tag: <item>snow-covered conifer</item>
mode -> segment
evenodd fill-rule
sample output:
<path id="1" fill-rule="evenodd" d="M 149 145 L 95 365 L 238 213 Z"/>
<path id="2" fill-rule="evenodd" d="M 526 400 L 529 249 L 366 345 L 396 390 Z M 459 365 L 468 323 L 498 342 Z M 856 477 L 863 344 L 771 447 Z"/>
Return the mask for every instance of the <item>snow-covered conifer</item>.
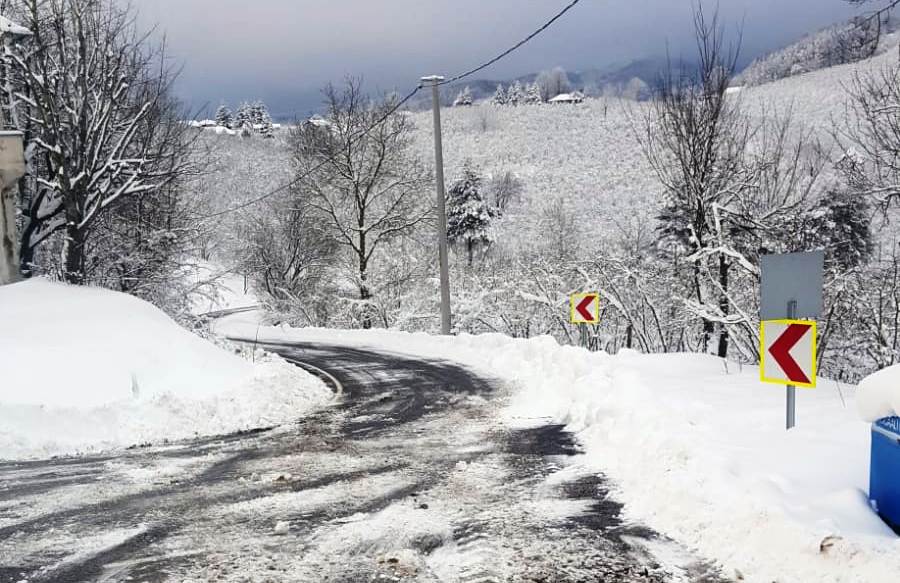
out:
<path id="1" fill-rule="evenodd" d="M 274 125 L 268 108 L 263 101 L 257 101 L 252 107 L 253 123 L 254 128 L 262 137 L 274 137 Z"/>
<path id="2" fill-rule="evenodd" d="M 454 107 L 461 106 L 469 106 L 473 105 L 473 96 L 470 87 L 467 86 L 459 93 L 454 102 Z"/>
<path id="3" fill-rule="evenodd" d="M 472 265 L 475 250 L 477 246 L 488 246 L 491 241 L 489 230 L 495 212 L 486 201 L 481 191 L 482 179 L 468 161 L 464 167 L 462 177 L 453 184 L 448 193 L 448 238 L 451 243 L 464 245 L 467 251 L 468 265 Z"/>
<path id="4" fill-rule="evenodd" d="M 526 86 L 523 98 L 523 102 L 526 104 L 539 104 L 543 103 L 540 87 L 537 83 L 532 83 Z"/>
<path id="5" fill-rule="evenodd" d="M 234 117 L 233 124 L 233 128 L 240 131 L 242 130 L 251 128 L 253 123 L 252 118 L 252 107 L 246 102 L 242 102 L 237 111 Z"/>
<path id="6" fill-rule="evenodd" d="M 503 105 L 507 104 L 507 93 L 502 84 L 499 84 L 490 102 L 493 105 Z"/>
<path id="7" fill-rule="evenodd" d="M 506 96 L 507 104 L 517 106 L 521 103 L 524 103 L 524 90 L 522 84 L 517 80 L 510 86 Z"/>
<path id="8" fill-rule="evenodd" d="M 222 127 L 231 128 L 233 123 L 233 116 L 231 111 L 226 104 L 222 103 L 219 107 L 216 112 L 215 116 L 215 120 L 217 125 Z"/>

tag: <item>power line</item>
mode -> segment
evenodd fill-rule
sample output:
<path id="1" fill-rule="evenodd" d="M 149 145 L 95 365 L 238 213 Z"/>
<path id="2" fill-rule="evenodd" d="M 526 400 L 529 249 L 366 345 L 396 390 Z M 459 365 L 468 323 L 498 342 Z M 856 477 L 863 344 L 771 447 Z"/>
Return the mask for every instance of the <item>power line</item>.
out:
<path id="1" fill-rule="evenodd" d="M 508 49 L 486 62 L 472 69 L 440 82 L 438 85 L 444 85 L 456 82 L 472 75 L 496 63 L 520 48 L 545 31 L 580 2 L 582 0 L 572 0 L 569 4 L 529 35 Z M 286 183 L 260 196 L 230 208 L 202 217 L 202 221 L 218 217 L 247 208 L 285 191 L 296 185 L 326 164 L 328 160 L 324 160 Z M 396 104 L 387 112 L 357 136 L 350 139 L 350 147 L 364 138 L 408 102 L 424 87 L 420 84 Z"/>
<path id="2" fill-rule="evenodd" d="M 453 83 L 472 75 L 494 64 L 515 51 L 545 31 L 563 16 L 577 5 L 582 0 L 573 0 L 569 4 L 539 28 L 522 40 L 507 50 L 490 60 L 481 65 L 466 72 L 445 80 L 438 84 L 443 85 Z"/>

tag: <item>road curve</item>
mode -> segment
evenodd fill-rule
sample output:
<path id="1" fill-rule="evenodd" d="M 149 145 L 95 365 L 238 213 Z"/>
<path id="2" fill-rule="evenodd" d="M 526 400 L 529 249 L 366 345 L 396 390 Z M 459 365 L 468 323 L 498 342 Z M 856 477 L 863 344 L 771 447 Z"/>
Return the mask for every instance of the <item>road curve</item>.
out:
<path id="1" fill-rule="evenodd" d="M 345 347 L 297 343 L 266 346 L 299 365 L 316 367 L 338 381 L 343 391 L 334 404 L 291 425 L 226 436 L 144 447 L 95 456 L 0 464 L 0 583 L 119 581 L 360 582 L 374 580 L 413 581 L 542 581 L 558 583 L 582 581 L 722 581 L 714 568 L 678 549 L 687 558 L 678 565 L 661 565 L 647 549 L 672 544 L 645 528 L 623 522 L 602 476 L 578 470 L 578 445 L 559 425 L 512 431 L 496 419 L 507 392 L 501 383 L 479 377 L 458 364 Z"/>

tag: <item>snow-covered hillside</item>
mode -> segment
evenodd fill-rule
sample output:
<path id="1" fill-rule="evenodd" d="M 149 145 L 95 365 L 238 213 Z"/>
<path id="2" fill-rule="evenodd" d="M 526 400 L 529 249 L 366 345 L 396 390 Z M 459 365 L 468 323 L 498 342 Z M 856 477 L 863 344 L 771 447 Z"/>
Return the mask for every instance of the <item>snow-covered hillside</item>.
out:
<path id="1" fill-rule="evenodd" d="M 742 98 L 747 106 L 770 112 L 774 111 L 783 114 L 790 110 L 797 120 L 808 128 L 818 131 L 822 137 L 827 137 L 834 122 L 841 123 L 846 119 L 848 98 L 847 89 L 857 75 L 879 71 L 897 62 L 898 54 L 895 48 L 886 52 L 859 62 L 831 67 L 745 89 L 741 92 Z"/>
<path id="2" fill-rule="evenodd" d="M 459 176 L 464 163 L 469 159 L 485 174 L 499 175 L 508 171 L 522 179 L 526 190 L 523 204 L 514 209 L 501 228 L 517 232 L 516 242 L 526 246 L 540 238 L 541 228 L 538 219 L 558 200 L 576 217 L 574 237 L 592 241 L 603 234 L 615 232 L 636 213 L 643 215 L 659 194 L 658 183 L 642 152 L 635 133 L 642 131 L 642 105 L 631 101 L 615 99 L 590 99 L 578 105 L 494 106 L 484 103 L 471 107 L 459 107 L 445 110 L 443 123 L 446 172 L 449 181 Z M 432 157 L 432 127 L 429 113 L 416 114 L 417 137 L 420 150 L 425 160 Z M 509 242 L 509 238 L 500 236 L 500 242 Z"/>
<path id="3" fill-rule="evenodd" d="M 0 372 L 0 459 L 82 452 L 160 440 L 222 433 L 282 423 L 327 400 L 331 394 L 320 381 L 283 361 L 267 358 L 255 365 L 185 330 L 152 305 L 127 295 L 98 289 L 68 286 L 37 279 L 0 288 Z"/>
<path id="4" fill-rule="evenodd" d="M 484 101 L 470 107 L 445 108 L 443 112 L 443 140 L 448 181 L 460 176 L 465 160 L 471 160 L 485 175 L 498 175 L 510 170 L 523 180 L 526 190 L 523 204 L 501 223 L 498 243 L 528 244 L 541 232 L 535 217 L 555 201 L 562 201 L 575 218 L 578 239 L 593 241 L 582 250 L 589 255 L 597 239 L 618 235 L 624 227 L 653 220 L 660 202 L 661 187 L 637 140 L 643 130 L 646 104 L 611 98 L 595 98 L 576 105 L 494 106 Z M 734 92 L 749 115 L 791 115 L 798 126 L 813 130 L 827 141 L 835 122 L 841 124 L 847 113 L 847 87 L 857 73 L 875 71 L 897 61 L 897 52 L 893 49 L 869 59 L 825 69 Z M 418 150 L 427 161 L 433 158 L 431 113 L 415 113 Z M 503 236 L 515 232 L 515 237 Z"/>

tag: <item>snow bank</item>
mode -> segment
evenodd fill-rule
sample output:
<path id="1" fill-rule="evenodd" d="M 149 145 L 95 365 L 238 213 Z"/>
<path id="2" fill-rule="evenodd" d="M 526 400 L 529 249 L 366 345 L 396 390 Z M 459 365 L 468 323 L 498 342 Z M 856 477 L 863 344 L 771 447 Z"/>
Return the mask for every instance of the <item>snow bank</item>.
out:
<path id="1" fill-rule="evenodd" d="M 68 286 L 38 279 L 0 288 L 0 458 L 33 457 L 94 450 L 145 442 L 227 432 L 283 422 L 328 399 L 329 391 L 320 381 L 281 360 L 274 359 L 255 365 L 188 332 L 150 304 L 127 295 L 98 289 Z"/>
<path id="2" fill-rule="evenodd" d="M 759 383 L 757 368 L 725 364 L 717 358 L 699 355 L 642 355 L 627 352 L 614 356 L 559 345 L 551 338 L 516 340 L 497 335 L 449 338 L 386 331 L 352 332 L 263 328 L 260 340 L 302 340 L 347 344 L 459 361 L 485 373 L 510 380 L 518 389 L 508 408 L 508 418 L 512 424 L 563 422 L 579 435 L 587 451 L 581 462 L 609 476 L 616 483 L 628 517 L 643 522 L 722 564 L 728 576 L 739 570 L 747 582 L 892 582 L 900 570 L 900 542 L 869 508 L 865 493 L 868 477 L 868 425 L 861 421 L 839 386 L 823 379 L 819 389 L 798 391 L 798 427 L 788 433 L 784 429 L 784 389 Z M 255 335 L 257 327 L 244 317 L 222 321 L 220 332 L 236 336 Z"/>
<path id="3" fill-rule="evenodd" d="M 857 405 L 859 412 L 863 419 L 869 422 L 873 422 L 881 418 L 900 415 L 900 365 L 895 365 L 881 370 L 867 377 L 860 382 L 857 392 Z"/>

